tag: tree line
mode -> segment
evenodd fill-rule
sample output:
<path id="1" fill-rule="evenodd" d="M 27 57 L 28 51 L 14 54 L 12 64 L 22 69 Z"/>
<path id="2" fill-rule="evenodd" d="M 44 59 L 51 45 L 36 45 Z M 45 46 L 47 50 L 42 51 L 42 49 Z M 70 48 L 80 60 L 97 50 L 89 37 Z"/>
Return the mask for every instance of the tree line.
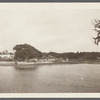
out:
<path id="1" fill-rule="evenodd" d="M 66 58 L 70 60 L 76 59 L 77 60 L 98 60 L 100 56 L 100 52 L 78 52 L 76 53 L 72 52 L 62 53 L 58 53 L 54 52 L 44 53 L 38 50 L 32 46 L 28 44 L 19 44 L 21 45 L 17 45 L 12 49 L 15 50 L 14 56 L 15 54 L 14 59 L 16 60 L 20 60 L 24 61 L 27 60 L 34 58 L 40 59 L 41 58 L 45 58 L 49 56 L 47 55 L 50 55 L 54 57 L 55 58 L 61 58 L 66 59 Z M 96 33 L 96 37 L 93 37 L 94 41 L 95 44 L 98 45 L 100 41 L 100 20 L 95 20 L 93 21 L 94 27 L 94 29 L 97 34 Z"/>
<path id="2" fill-rule="evenodd" d="M 68 59 L 71 60 L 75 59 L 76 60 L 85 60 L 83 61 L 87 60 L 91 60 L 89 61 L 94 60 L 98 60 L 100 56 L 100 52 L 78 52 L 76 53 L 72 52 L 58 53 L 54 52 L 44 53 L 38 50 L 32 46 L 28 44 L 19 44 L 21 45 L 16 45 L 13 49 L 15 50 L 15 54 L 14 59 L 16 60 L 23 61 L 27 60 L 28 61 L 30 59 L 37 58 L 38 59 L 42 59 L 46 58 L 50 55 L 54 58 L 60 58 L 58 59 L 62 58 L 64 60 Z"/>
<path id="3" fill-rule="evenodd" d="M 100 52 L 78 52 L 76 53 L 72 52 L 60 53 L 51 52 L 47 53 L 47 55 L 51 55 L 56 58 L 60 58 L 72 60 L 74 59 L 75 60 L 82 60 L 87 61 L 88 60 L 89 61 L 98 60 L 100 56 Z"/>

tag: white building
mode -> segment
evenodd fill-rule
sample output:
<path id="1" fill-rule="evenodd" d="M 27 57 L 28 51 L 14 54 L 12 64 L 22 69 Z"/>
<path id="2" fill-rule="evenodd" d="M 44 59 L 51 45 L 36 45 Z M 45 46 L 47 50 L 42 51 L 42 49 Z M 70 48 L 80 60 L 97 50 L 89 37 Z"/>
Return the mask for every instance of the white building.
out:
<path id="1" fill-rule="evenodd" d="M 14 56 L 14 55 L 9 53 L 7 54 L 1 53 L 0 56 L 0 60 L 13 60 Z"/>

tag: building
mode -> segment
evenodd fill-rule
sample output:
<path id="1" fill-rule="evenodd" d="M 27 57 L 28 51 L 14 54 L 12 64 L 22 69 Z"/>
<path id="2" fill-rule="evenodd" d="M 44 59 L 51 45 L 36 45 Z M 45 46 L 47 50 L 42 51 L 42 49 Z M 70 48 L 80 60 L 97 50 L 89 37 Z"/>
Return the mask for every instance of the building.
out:
<path id="1" fill-rule="evenodd" d="M 12 53 L 7 53 L 9 52 L 6 53 L 4 52 L 0 52 L 0 60 L 13 60 L 14 56 Z"/>

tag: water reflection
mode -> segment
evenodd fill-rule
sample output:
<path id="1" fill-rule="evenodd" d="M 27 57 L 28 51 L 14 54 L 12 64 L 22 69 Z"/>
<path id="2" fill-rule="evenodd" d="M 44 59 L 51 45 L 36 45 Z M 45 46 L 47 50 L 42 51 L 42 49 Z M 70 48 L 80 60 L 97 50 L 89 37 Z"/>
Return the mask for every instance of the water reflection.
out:
<path id="1" fill-rule="evenodd" d="M 0 92 L 3 93 L 50 93 L 56 93 L 61 92 L 59 93 L 74 92 L 100 92 L 100 84 L 99 86 L 100 79 L 99 74 L 100 76 L 100 69 L 99 65 L 83 64 L 74 64 L 70 65 L 66 64 L 61 64 L 56 65 L 39 65 L 37 66 L 33 69 L 29 69 L 21 70 L 17 69 L 12 66 L 4 67 L 5 66 L 0 66 Z"/>

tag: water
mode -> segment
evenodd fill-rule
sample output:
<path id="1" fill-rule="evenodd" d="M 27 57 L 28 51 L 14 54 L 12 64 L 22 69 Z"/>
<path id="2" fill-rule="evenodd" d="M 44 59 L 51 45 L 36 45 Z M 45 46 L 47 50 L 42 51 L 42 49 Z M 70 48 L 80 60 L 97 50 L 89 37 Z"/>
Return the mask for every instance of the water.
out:
<path id="1" fill-rule="evenodd" d="M 100 65 L 98 64 L 60 64 L 56 65 L 56 64 L 54 65 L 40 65 L 33 69 L 21 70 L 16 69 L 12 66 L 0 66 L 0 93 L 77 93 L 96 92 L 100 93 Z"/>

